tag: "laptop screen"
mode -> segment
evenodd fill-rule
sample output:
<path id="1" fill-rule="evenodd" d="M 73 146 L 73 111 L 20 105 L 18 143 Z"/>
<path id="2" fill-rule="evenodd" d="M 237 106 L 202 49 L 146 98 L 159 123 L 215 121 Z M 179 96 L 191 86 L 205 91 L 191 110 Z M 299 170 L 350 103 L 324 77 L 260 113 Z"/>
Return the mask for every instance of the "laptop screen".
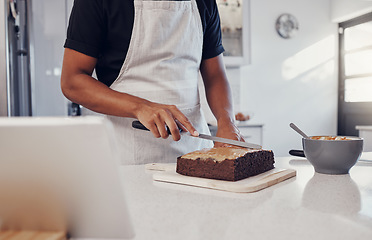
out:
<path id="1" fill-rule="evenodd" d="M 134 236 L 119 171 L 119 160 L 113 135 L 113 129 L 109 122 L 103 117 L 91 117 L 61 118 L 0 118 L 0 227 L 4 230 L 66 230 L 71 237 L 75 239 L 83 238 L 102 239 L 128 239 Z"/>

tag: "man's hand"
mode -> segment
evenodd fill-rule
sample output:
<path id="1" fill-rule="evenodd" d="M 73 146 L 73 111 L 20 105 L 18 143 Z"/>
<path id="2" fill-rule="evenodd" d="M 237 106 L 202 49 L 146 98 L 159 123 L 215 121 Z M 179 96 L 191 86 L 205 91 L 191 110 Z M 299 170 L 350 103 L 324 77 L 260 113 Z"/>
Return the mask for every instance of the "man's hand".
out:
<path id="1" fill-rule="evenodd" d="M 199 134 L 188 119 L 176 106 L 172 105 L 168 105 L 155 103 L 147 101 L 146 100 L 139 108 L 136 114 L 137 119 L 146 127 L 151 131 L 156 138 L 160 138 L 161 137 L 165 139 L 169 137 L 166 127 L 170 130 L 173 140 L 177 141 L 180 140 L 180 136 L 179 127 L 183 130 L 191 133 L 191 135 L 196 136 Z"/>
<path id="2" fill-rule="evenodd" d="M 216 135 L 218 137 L 220 137 L 234 140 L 241 141 L 245 142 L 245 141 L 240 131 L 236 125 L 234 123 L 230 122 L 218 122 L 218 129 Z M 231 146 L 225 143 L 215 142 L 214 146 L 217 147 L 222 147 Z"/>

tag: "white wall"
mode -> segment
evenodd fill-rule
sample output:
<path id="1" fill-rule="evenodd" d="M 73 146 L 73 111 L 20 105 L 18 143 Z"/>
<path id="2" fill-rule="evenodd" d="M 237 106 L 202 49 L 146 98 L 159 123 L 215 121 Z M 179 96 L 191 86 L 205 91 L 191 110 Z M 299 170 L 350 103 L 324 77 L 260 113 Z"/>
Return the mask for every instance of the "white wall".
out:
<path id="1" fill-rule="evenodd" d="M 356 17 L 367 13 L 372 11 L 372 1 L 370 0 L 331 0 L 332 4 L 331 15 L 332 21 L 337 22 L 342 22 Z"/>
<path id="2" fill-rule="evenodd" d="M 239 99 L 236 103 L 236 109 L 252 111 L 254 115 L 251 121 L 264 123 L 263 145 L 265 149 L 273 149 L 276 156 L 288 155 L 289 149 L 302 149 L 301 137 L 289 128 L 289 123 L 294 122 L 309 135 L 326 134 L 336 134 L 337 120 L 337 88 L 338 84 L 337 75 L 337 25 L 331 22 L 330 11 L 330 0 L 251 0 L 251 64 L 240 69 L 240 73 L 235 69 L 228 69 L 228 73 L 234 89 L 236 89 L 236 77 L 240 77 Z M 274 28 L 277 17 L 283 13 L 291 13 L 298 19 L 300 29 L 296 37 L 287 40 L 279 37 Z"/>

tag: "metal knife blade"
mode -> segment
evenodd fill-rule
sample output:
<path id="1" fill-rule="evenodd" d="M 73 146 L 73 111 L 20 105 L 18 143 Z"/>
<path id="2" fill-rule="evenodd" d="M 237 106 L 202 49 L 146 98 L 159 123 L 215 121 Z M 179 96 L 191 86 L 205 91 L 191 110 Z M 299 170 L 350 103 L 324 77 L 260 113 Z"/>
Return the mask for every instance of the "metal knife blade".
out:
<path id="1" fill-rule="evenodd" d="M 228 144 L 242 147 L 249 148 L 258 149 L 262 149 L 262 146 L 250 143 L 233 140 L 219 137 L 212 136 L 204 134 L 199 134 L 198 138 L 200 138 L 214 141 Z M 149 131 L 141 122 L 137 121 L 133 121 L 132 123 L 132 127 L 137 129 Z M 189 133 L 186 133 L 182 135 L 184 135 L 192 137 L 197 137 L 195 136 L 194 136 Z M 169 134 L 171 134 L 168 128 L 167 130 Z M 180 129 L 181 134 L 182 133 L 182 129 Z"/>
<path id="2" fill-rule="evenodd" d="M 218 137 L 213 136 L 204 134 L 199 134 L 198 138 L 200 138 L 210 140 L 217 142 L 226 143 L 226 144 L 238 146 L 248 148 L 258 149 L 262 149 L 262 146 L 250 143 L 233 140 L 224 138 Z M 188 133 L 187 136 L 190 136 L 195 137 Z"/>

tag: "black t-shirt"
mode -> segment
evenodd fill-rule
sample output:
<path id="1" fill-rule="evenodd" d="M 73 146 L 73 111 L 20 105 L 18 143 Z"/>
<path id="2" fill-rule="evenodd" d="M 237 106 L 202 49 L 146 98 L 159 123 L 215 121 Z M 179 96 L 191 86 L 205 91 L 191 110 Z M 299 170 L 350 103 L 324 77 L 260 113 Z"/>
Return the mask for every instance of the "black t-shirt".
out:
<path id="1" fill-rule="evenodd" d="M 67 33 L 67 38 L 64 46 L 87 55 L 98 59 L 96 67 L 97 78 L 109 87 L 114 82 L 118 75 L 125 59 L 130 42 L 134 20 L 134 4 L 133 0 L 75 0 L 69 22 Z M 202 59 L 208 59 L 220 55 L 224 50 L 222 44 L 220 25 L 220 20 L 217 7 L 215 0 L 196 0 L 202 22 L 204 36 L 203 43 L 203 52 Z"/>

